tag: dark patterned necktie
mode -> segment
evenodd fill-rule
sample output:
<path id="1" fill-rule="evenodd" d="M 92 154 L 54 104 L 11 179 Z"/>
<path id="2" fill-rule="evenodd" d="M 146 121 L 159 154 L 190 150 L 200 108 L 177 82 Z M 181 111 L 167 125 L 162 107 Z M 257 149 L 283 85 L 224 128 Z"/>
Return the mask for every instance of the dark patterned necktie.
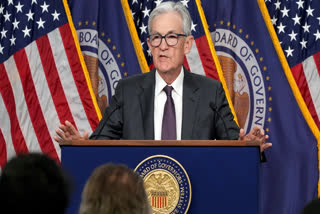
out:
<path id="1" fill-rule="evenodd" d="M 174 87 L 166 85 L 168 86 L 165 86 L 163 90 L 164 90 L 167 96 L 167 100 L 164 107 L 163 119 L 162 124 L 162 128 L 161 139 L 164 140 L 176 140 L 176 119 L 174 102 L 172 96 L 172 92 L 173 88 Z"/>

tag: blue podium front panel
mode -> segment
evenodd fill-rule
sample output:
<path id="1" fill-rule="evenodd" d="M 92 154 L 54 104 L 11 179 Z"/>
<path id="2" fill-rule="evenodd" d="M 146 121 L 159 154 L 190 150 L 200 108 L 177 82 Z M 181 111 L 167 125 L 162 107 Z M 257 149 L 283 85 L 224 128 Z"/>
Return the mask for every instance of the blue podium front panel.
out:
<path id="1" fill-rule="evenodd" d="M 149 158 L 156 155 L 169 157 L 177 162 L 183 167 L 189 178 L 191 186 L 191 204 L 183 204 L 184 209 L 175 209 L 170 213 L 179 213 L 202 214 L 206 213 L 229 214 L 239 213 L 254 214 L 258 214 L 258 207 L 259 167 L 260 163 L 258 147 L 159 147 L 127 146 L 123 147 L 111 146 L 62 146 L 62 165 L 66 171 L 70 173 L 74 182 L 74 190 L 71 203 L 67 214 L 77 214 L 81 199 L 81 193 L 86 181 L 94 169 L 100 165 L 109 162 L 126 164 L 130 168 L 135 169 L 140 163 Z"/>

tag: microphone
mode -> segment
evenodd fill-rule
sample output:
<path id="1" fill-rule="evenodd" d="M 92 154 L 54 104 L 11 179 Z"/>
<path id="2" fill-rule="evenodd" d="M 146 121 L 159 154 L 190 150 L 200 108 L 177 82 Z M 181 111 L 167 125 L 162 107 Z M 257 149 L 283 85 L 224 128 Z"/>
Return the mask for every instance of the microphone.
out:
<path id="1" fill-rule="evenodd" d="M 222 121 L 225 131 L 227 135 L 229 141 L 231 139 L 229 135 L 228 130 L 226 126 L 226 124 L 223 117 L 222 117 L 217 108 L 215 104 L 211 102 L 209 103 L 211 104 L 209 104 L 211 108 L 219 117 Z M 217 120 L 213 121 L 216 122 L 216 121 Z"/>
<path id="2" fill-rule="evenodd" d="M 100 127 L 100 128 L 97 134 L 94 139 L 94 140 L 98 140 L 97 139 L 100 135 L 104 127 L 109 119 L 113 114 L 116 111 L 121 108 L 121 106 L 118 102 L 114 100 L 115 102 L 115 106 L 111 111 L 106 117 L 104 121 Z"/>

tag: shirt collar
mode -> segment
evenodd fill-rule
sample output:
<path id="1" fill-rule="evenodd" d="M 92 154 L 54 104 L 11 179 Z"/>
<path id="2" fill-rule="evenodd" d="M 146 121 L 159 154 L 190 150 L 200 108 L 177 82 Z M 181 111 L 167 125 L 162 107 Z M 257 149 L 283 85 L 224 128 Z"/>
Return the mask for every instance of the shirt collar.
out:
<path id="1" fill-rule="evenodd" d="M 181 96 L 182 96 L 183 85 L 184 73 L 183 67 L 182 65 L 181 71 L 179 75 L 176 79 L 171 85 L 176 93 Z M 157 71 L 156 70 L 155 81 L 155 96 L 159 95 L 163 89 L 167 84 L 161 77 Z"/>

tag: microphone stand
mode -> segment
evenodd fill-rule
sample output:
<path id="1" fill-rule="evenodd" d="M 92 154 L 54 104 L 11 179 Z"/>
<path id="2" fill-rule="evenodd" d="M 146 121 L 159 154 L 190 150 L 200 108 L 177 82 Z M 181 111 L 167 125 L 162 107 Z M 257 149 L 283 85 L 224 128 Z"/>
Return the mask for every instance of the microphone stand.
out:
<path id="1" fill-rule="evenodd" d="M 219 117 L 222 121 L 225 131 L 229 140 L 231 139 L 229 135 L 228 130 L 226 126 L 226 124 L 223 117 L 222 117 L 217 108 L 216 105 L 211 102 L 210 104 L 209 104 L 211 108 Z"/>

